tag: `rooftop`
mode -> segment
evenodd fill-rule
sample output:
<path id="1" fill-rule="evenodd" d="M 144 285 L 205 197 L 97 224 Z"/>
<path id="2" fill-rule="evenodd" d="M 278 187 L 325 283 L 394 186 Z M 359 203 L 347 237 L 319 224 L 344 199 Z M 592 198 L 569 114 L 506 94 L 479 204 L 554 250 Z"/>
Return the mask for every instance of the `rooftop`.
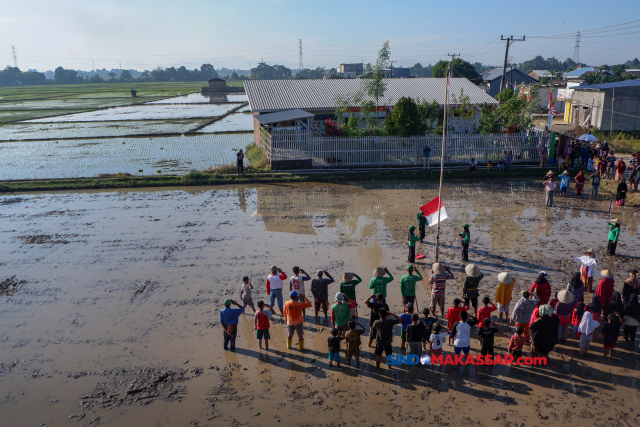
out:
<path id="1" fill-rule="evenodd" d="M 366 81 L 357 79 L 310 79 L 306 80 L 250 80 L 243 82 L 252 112 L 266 112 L 295 109 L 311 110 L 327 110 L 335 108 L 337 96 L 343 97 L 363 92 L 363 86 Z M 436 100 L 439 104 L 444 104 L 445 98 L 445 78 L 425 78 L 395 79 L 384 79 L 386 86 L 385 96 L 379 101 L 381 106 L 394 106 L 401 97 L 410 97 L 417 99 L 429 101 Z M 451 78 L 449 90 L 451 94 L 459 95 L 461 90 L 469 97 L 472 104 L 499 104 L 496 100 L 465 78 Z"/>
<path id="2" fill-rule="evenodd" d="M 589 72 L 595 72 L 599 71 L 599 68 L 595 67 L 583 67 L 577 69 L 570 72 L 564 73 L 563 76 L 581 76 L 586 73 Z"/>
<path id="3" fill-rule="evenodd" d="M 480 74 L 480 77 L 485 81 L 492 81 L 496 79 L 501 77 L 502 75 L 503 68 L 493 68 L 495 69 L 488 70 Z M 512 70 L 526 76 L 535 81 L 537 80 L 521 71 L 520 69 L 516 68 L 507 67 L 504 75 L 508 75 Z"/>
<path id="4" fill-rule="evenodd" d="M 546 70 L 533 70 L 531 71 L 541 77 L 551 77 L 552 75 L 550 71 Z"/>
<path id="5" fill-rule="evenodd" d="M 633 87 L 640 86 L 640 80 L 626 80 L 628 81 L 623 81 L 607 83 L 588 85 L 583 85 L 574 87 L 573 89 L 578 90 L 601 90 L 613 88 Z"/>

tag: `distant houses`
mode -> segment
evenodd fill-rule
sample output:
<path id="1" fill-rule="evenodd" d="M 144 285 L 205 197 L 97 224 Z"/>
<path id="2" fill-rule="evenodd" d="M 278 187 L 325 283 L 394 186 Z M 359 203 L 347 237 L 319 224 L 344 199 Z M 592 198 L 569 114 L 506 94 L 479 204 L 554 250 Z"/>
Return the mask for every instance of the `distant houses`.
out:
<path id="1" fill-rule="evenodd" d="M 552 73 L 550 71 L 546 70 L 532 70 L 528 75 L 534 79 L 539 81 L 544 78 L 545 78 L 549 79 L 553 77 Z"/>
<path id="2" fill-rule="evenodd" d="M 501 91 L 500 84 L 501 83 L 503 68 L 493 68 L 495 69 L 488 70 L 480 74 L 482 81 L 479 86 L 482 90 L 491 96 L 494 97 Z M 538 83 L 538 80 L 525 73 L 517 68 L 507 68 L 504 79 L 504 87 L 511 87 L 514 85 L 519 85 L 523 83 L 528 85 Z"/>

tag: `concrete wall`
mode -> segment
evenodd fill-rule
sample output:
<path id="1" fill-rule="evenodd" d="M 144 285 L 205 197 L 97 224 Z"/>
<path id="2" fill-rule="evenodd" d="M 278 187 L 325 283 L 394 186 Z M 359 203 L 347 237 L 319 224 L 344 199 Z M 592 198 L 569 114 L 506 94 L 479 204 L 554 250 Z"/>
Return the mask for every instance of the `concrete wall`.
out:
<path id="1" fill-rule="evenodd" d="M 604 89 L 599 91 L 575 90 L 573 96 L 572 105 L 590 106 L 594 105 L 594 113 L 590 122 L 591 125 L 598 128 L 603 131 L 640 131 L 640 87 L 623 87 Z M 613 118 L 611 113 L 613 105 Z"/>

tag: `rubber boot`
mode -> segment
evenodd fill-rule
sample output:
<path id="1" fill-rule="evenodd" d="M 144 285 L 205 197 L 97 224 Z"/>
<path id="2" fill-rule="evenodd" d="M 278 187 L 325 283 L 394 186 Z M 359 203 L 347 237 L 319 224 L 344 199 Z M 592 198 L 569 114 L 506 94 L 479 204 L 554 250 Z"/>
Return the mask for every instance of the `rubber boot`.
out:
<path id="1" fill-rule="evenodd" d="M 304 348 L 304 339 L 300 339 L 299 343 L 298 341 L 298 347 L 300 351 L 301 349 L 301 352 Z"/>
<path id="2" fill-rule="evenodd" d="M 287 339 L 287 349 L 291 349 L 292 347 L 292 339 Z"/>

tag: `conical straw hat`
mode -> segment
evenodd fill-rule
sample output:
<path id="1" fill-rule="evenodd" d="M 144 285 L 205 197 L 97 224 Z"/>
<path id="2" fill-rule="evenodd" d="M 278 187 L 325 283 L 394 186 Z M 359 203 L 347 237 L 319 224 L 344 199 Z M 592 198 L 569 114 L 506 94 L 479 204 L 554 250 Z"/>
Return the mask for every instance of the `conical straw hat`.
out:
<path id="1" fill-rule="evenodd" d="M 474 277 L 478 277 L 482 274 L 476 264 L 469 264 L 465 267 L 465 271 L 467 275 L 476 278 Z"/>
<path id="2" fill-rule="evenodd" d="M 516 281 L 514 280 L 516 279 L 507 272 L 500 272 L 497 277 L 500 283 L 507 284 L 511 284 Z"/>

